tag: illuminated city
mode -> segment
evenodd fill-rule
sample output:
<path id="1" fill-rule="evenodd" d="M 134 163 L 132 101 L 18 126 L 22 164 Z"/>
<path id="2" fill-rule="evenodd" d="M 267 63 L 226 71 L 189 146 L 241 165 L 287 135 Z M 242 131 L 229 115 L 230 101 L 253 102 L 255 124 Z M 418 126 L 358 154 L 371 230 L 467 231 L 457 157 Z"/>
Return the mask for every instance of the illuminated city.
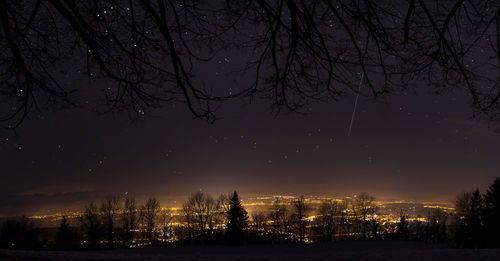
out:
<path id="1" fill-rule="evenodd" d="M 413 221 L 428 222 L 428 217 L 437 210 L 447 213 L 453 213 L 454 208 L 452 203 L 409 202 L 403 201 L 396 201 L 386 202 L 378 201 L 375 203 L 377 207 L 376 214 L 378 219 L 383 222 L 392 223 L 398 223 L 402 211 L 407 215 L 409 221 Z M 264 196 L 252 198 L 242 200 L 242 204 L 251 216 L 260 212 L 264 213 L 269 211 L 276 200 L 281 200 L 288 205 L 299 197 L 291 196 L 273 195 L 275 196 Z M 79 211 L 64 211 L 47 214 L 27 216 L 28 218 L 37 220 L 47 225 L 57 227 L 63 216 L 69 219 L 76 219 L 83 214 Z M 323 196 L 324 197 L 306 197 L 305 201 L 312 209 L 316 210 L 320 204 L 326 201 L 339 201 L 352 199 L 352 197 L 342 199 Z M 182 206 L 162 207 L 160 208 L 175 217 L 182 215 Z M 306 219 L 313 221 L 316 216 L 313 211 Z"/>
<path id="2" fill-rule="evenodd" d="M 377 224 L 378 228 L 376 233 L 381 235 L 397 233 L 397 228 L 403 214 L 406 218 L 406 222 L 426 226 L 431 222 L 437 222 L 434 219 L 444 216 L 450 217 L 455 214 L 453 204 L 421 202 L 391 201 L 392 202 L 373 201 L 374 212 L 368 215 L 367 219 Z M 269 213 L 278 206 L 284 206 L 290 211 L 296 201 L 301 199 L 301 197 L 285 195 L 275 195 L 271 196 L 261 196 L 240 201 L 243 207 L 247 210 L 250 217 L 250 231 L 255 229 L 261 233 L 273 233 L 273 219 Z M 307 223 L 306 228 L 309 232 L 304 242 L 312 243 L 321 239 L 313 231 L 315 226 L 318 226 L 317 220 L 322 218 L 321 208 L 322 204 L 346 204 L 344 209 L 338 213 L 345 213 L 345 217 L 337 216 L 336 218 L 346 220 L 340 222 L 349 222 L 354 224 L 360 217 L 356 212 L 355 202 L 357 195 L 351 197 L 339 198 L 332 198 L 324 196 L 302 197 L 307 207 L 307 215 L 303 218 Z M 158 242 L 173 243 L 180 241 L 177 231 L 184 229 L 188 226 L 182 206 L 172 206 L 168 207 L 160 206 L 155 228 Z M 27 217 L 44 227 L 57 229 L 63 217 L 69 222 L 76 223 L 86 214 L 81 211 L 75 212 L 67 211 L 41 215 Z M 339 230 L 333 237 L 339 238 L 359 237 L 359 232 L 343 233 Z M 227 225 L 223 217 L 214 225 L 214 229 L 223 229 Z M 139 239 L 128 247 L 134 248 L 148 243 Z M 133 229 L 137 232 L 144 232 L 144 227 L 139 226 Z M 124 210 L 117 209 L 117 216 L 124 215 Z M 227 209 L 228 205 L 221 205 L 222 216 L 224 216 L 224 209 Z M 87 242 L 83 240 L 79 243 L 84 246 Z M 292 232 L 291 237 L 299 236 Z M 263 219 L 258 221 L 261 215 Z M 102 241 L 103 245 L 107 241 Z"/>

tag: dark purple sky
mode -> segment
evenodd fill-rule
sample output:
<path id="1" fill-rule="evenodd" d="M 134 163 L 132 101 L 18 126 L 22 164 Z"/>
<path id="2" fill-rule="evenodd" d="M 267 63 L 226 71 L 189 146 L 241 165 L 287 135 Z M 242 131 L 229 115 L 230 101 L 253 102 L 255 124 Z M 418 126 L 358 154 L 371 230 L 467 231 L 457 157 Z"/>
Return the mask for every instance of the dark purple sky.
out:
<path id="1" fill-rule="evenodd" d="M 500 136 L 498 123 L 491 125 L 471 119 L 472 113 L 471 101 L 467 94 L 457 91 L 436 96 L 425 86 L 417 86 L 418 93 L 399 91 L 388 97 L 386 104 L 364 97 L 360 97 L 351 137 L 347 135 L 355 98 L 352 92 L 337 103 L 317 104 L 305 109 L 308 115 L 285 113 L 277 114 L 270 109 L 269 102 L 258 97 L 250 104 L 237 99 L 221 104 L 216 113 L 220 119 L 211 125 L 199 120 L 193 120 L 185 105 L 179 103 L 151 111 L 147 110 L 144 120 L 133 122 L 122 113 L 115 117 L 94 113 L 95 104 L 103 101 L 97 98 L 105 83 L 82 80 L 81 68 L 64 60 L 68 65 L 61 80 L 62 84 L 79 90 L 78 104 L 89 105 L 84 109 L 47 110 L 31 115 L 16 132 L 0 130 L 0 215 L 30 213 L 35 211 L 76 207 L 110 193 L 131 193 L 142 199 L 150 194 L 159 197 L 164 205 L 176 204 L 192 192 L 201 189 L 215 195 L 237 189 L 244 198 L 257 195 L 291 194 L 347 196 L 363 191 L 371 193 L 380 199 L 396 199 L 449 202 L 460 192 L 485 187 L 500 175 Z M 209 62 L 195 67 L 193 83 L 224 93 L 248 87 L 252 71 L 242 77 L 229 73 L 256 59 L 249 54 L 232 50 L 219 53 Z M 370 79 L 379 86 L 383 83 L 375 76 Z M 482 57 L 470 63 L 478 64 Z M 485 71 L 493 75 L 499 71 Z"/>
<path id="2" fill-rule="evenodd" d="M 363 191 L 369 192 L 381 199 L 451 201 L 456 193 L 478 187 L 483 188 L 500 174 L 498 155 L 500 136 L 493 128 L 470 119 L 471 111 L 467 97 L 459 94 L 432 96 L 422 91 L 420 95 L 412 94 L 392 96 L 387 105 L 361 97 L 351 137 L 346 137 L 355 97 L 348 97 L 341 103 L 319 104 L 312 107 L 309 115 L 285 114 L 274 115 L 263 100 L 250 105 L 235 101 L 223 105 L 218 112 L 219 120 L 213 125 L 193 119 L 183 106 L 151 112 L 152 116 L 140 122 L 133 122 L 123 117 L 100 116 L 83 110 L 70 110 L 44 113 L 43 119 L 29 119 L 16 133 L 2 131 L 0 138 L 1 169 L 3 180 L 0 186 L 2 212 L 22 211 L 27 212 L 39 209 L 65 207 L 85 202 L 108 193 L 132 193 L 140 197 L 153 194 L 169 205 L 199 189 L 216 194 L 238 189 L 244 197 L 261 194 L 346 195 Z"/>

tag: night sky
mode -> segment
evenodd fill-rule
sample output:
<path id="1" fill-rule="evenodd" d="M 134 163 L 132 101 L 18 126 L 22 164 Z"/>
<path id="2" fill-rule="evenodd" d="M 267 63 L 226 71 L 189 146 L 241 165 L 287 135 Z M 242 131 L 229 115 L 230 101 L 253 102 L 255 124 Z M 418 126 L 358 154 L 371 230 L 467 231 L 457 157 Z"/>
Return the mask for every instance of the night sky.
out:
<path id="1" fill-rule="evenodd" d="M 238 190 L 243 199 L 259 195 L 314 195 L 347 196 L 364 191 L 371 193 L 381 200 L 402 200 L 451 202 L 457 193 L 478 188 L 483 189 L 500 174 L 499 148 L 500 134 L 498 123 L 474 119 L 470 94 L 458 88 L 436 96 L 432 89 L 421 82 L 407 90 L 399 89 L 386 96 L 386 102 L 374 100 L 367 89 L 362 89 L 351 134 L 347 136 L 356 94 L 349 91 L 339 102 L 317 103 L 305 107 L 302 114 L 275 110 L 266 99 L 257 97 L 252 100 L 233 99 L 216 105 L 217 121 L 213 124 L 194 118 L 183 103 L 172 103 L 157 109 L 146 109 L 140 120 L 130 119 L 125 113 L 101 114 L 95 110 L 102 104 L 102 89 L 107 88 L 106 81 L 91 81 L 77 66 L 68 63 L 62 82 L 78 90 L 80 108 L 42 110 L 31 114 L 16 131 L 0 129 L 0 215 L 19 214 L 78 207 L 109 194 L 134 194 L 139 200 L 151 195 L 157 196 L 164 205 L 178 205 L 191 193 L 201 189 L 213 195 Z M 194 68 L 195 82 L 223 92 L 231 92 L 248 83 L 253 75 L 238 76 L 230 73 L 242 67 L 252 58 L 249 54 L 228 51 L 219 53 L 210 61 Z M 374 76 L 370 79 L 377 85 L 381 85 L 382 78 Z"/>
<path id="2" fill-rule="evenodd" d="M 327 195 L 344 196 L 363 191 L 372 193 L 381 199 L 395 199 L 449 202 L 459 192 L 478 187 L 483 188 L 500 173 L 498 154 L 500 136 L 493 128 L 472 119 L 465 95 L 453 95 L 434 96 L 425 93 L 394 96 L 385 104 L 361 97 L 351 136 L 347 136 L 354 98 L 346 98 L 343 102 L 312 106 L 308 115 L 290 114 L 273 114 L 266 103 L 243 104 L 237 101 L 226 104 L 218 110 L 220 119 L 214 124 L 192 119 L 184 107 L 153 111 L 151 117 L 135 122 L 125 117 L 100 116 L 86 110 L 70 110 L 48 113 L 43 118 L 29 120 L 16 133 L 2 132 L 0 156 L 2 160 L 2 211 L 31 211 L 35 209 L 65 207 L 77 205 L 110 193 L 131 193 L 139 197 L 155 195 L 169 205 L 200 189 L 215 194 L 237 189 L 244 196 L 286 194 Z"/>

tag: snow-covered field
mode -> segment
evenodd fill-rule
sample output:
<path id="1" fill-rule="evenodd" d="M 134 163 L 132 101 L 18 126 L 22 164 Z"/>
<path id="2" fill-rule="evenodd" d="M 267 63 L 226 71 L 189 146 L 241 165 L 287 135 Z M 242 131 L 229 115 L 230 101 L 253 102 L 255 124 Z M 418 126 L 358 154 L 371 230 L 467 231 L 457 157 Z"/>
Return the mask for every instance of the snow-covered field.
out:
<path id="1" fill-rule="evenodd" d="M 500 249 L 456 249 L 416 242 L 392 241 L 344 241 L 346 242 L 327 243 L 308 245 L 260 245 L 238 246 L 185 246 L 131 249 L 123 249 L 108 251 L 84 251 L 72 252 L 0 250 L 0 260 L 67 260 L 71 261 L 90 260 L 221 260 L 243 261 L 248 260 L 381 260 L 423 260 L 427 261 L 436 260 L 500 260 Z"/>

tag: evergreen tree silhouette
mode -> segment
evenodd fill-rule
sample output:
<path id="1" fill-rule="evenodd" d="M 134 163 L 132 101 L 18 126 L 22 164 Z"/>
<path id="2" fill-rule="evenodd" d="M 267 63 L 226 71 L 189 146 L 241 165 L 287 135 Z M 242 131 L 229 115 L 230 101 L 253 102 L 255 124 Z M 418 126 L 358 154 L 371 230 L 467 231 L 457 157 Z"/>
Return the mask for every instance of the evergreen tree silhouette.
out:
<path id="1" fill-rule="evenodd" d="M 248 225 L 248 213 L 241 204 L 238 195 L 235 190 L 230 200 L 230 206 L 227 212 L 227 238 L 229 243 L 234 244 L 239 244 L 243 242 L 245 238 L 245 230 Z"/>
<path id="2" fill-rule="evenodd" d="M 478 247 L 482 246 L 483 235 L 482 216 L 484 212 L 484 198 L 477 188 L 474 192 L 464 193 L 458 197 L 455 205 L 458 221 L 458 230 L 456 236 L 457 243 L 459 247 Z"/>
<path id="3" fill-rule="evenodd" d="M 400 222 L 398 223 L 397 232 L 399 238 L 404 240 L 408 239 L 409 235 L 409 232 L 407 226 L 406 216 L 401 212 Z"/>
<path id="4" fill-rule="evenodd" d="M 63 250 L 67 250 L 73 248 L 73 232 L 70 227 L 65 216 L 63 216 L 59 227 L 56 236 L 56 249 Z"/>
<path id="5" fill-rule="evenodd" d="M 500 192 L 500 178 L 496 178 L 494 182 L 490 185 L 487 191 L 484 196 L 485 203 L 484 218 L 484 222 L 486 234 L 486 242 L 492 247 L 500 247 Z"/>

